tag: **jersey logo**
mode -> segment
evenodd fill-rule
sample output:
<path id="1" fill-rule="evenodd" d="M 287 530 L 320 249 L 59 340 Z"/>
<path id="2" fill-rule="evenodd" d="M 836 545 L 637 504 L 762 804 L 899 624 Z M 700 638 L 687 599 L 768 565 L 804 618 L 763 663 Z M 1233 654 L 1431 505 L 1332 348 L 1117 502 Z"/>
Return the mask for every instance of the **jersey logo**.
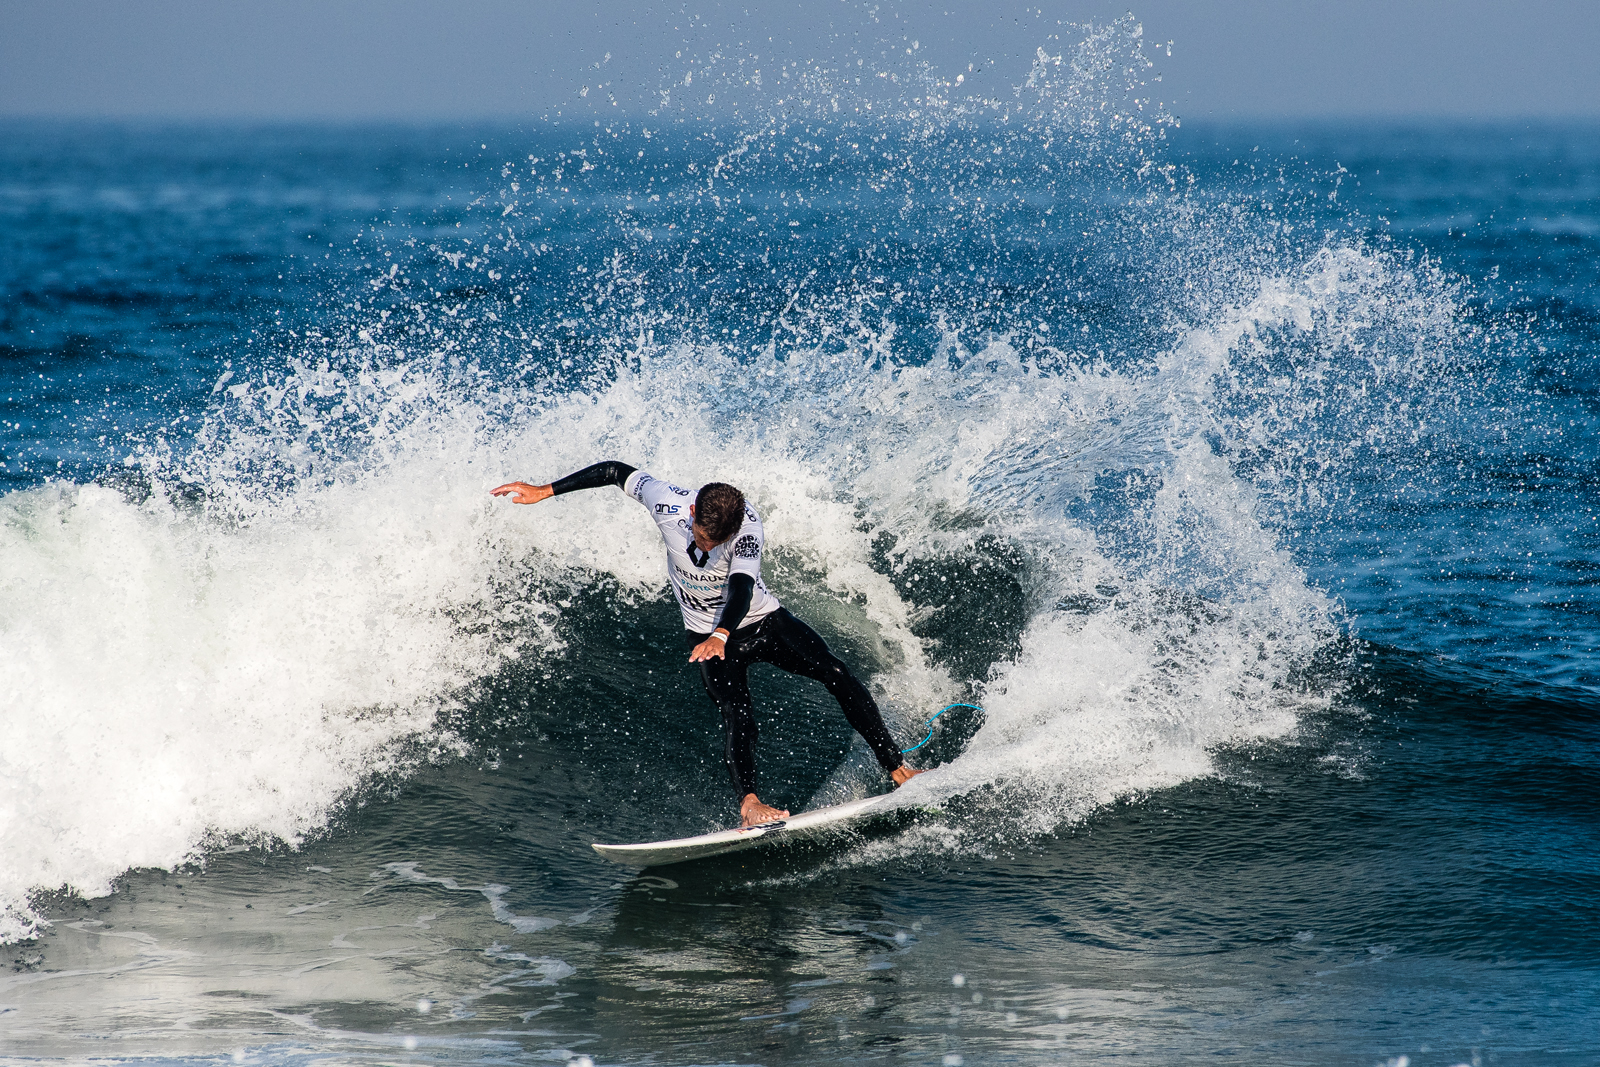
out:
<path id="1" fill-rule="evenodd" d="M 753 535 L 745 535 L 737 540 L 733 548 L 734 555 L 740 558 L 751 559 L 759 557 L 761 549 L 758 539 Z"/>
<path id="2" fill-rule="evenodd" d="M 681 505 L 661 503 L 655 504 L 655 514 L 661 514 L 674 515 L 678 513 Z"/>
<path id="3" fill-rule="evenodd" d="M 687 547 L 687 553 L 694 566 L 700 569 L 704 569 L 709 561 L 710 553 L 704 552 L 697 554 L 697 545 L 692 541 Z"/>
<path id="4" fill-rule="evenodd" d="M 676 592 L 680 601 L 689 607 L 701 611 L 715 611 L 723 605 L 723 598 L 719 596 L 706 597 L 698 596 L 686 589 L 678 588 Z"/>
<path id="5" fill-rule="evenodd" d="M 674 486 L 669 486 L 672 492 L 683 497 L 687 497 L 691 495 L 691 491 Z"/>

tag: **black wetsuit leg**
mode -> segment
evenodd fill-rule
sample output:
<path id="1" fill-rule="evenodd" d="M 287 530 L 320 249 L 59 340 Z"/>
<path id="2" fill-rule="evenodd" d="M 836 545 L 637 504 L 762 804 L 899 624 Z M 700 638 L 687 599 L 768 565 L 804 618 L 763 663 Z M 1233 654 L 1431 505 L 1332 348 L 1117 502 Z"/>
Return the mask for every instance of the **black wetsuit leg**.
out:
<path id="1" fill-rule="evenodd" d="M 740 799 L 757 791 L 755 753 L 758 731 L 747 676 L 750 660 L 745 654 L 759 623 L 734 632 L 727 643 L 725 658 L 713 658 L 699 662 L 701 678 L 707 692 L 722 714 L 725 730 L 725 763 L 732 783 Z M 689 649 L 693 649 L 710 635 L 687 632 L 686 637 Z"/>
<path id="2" fill-rule="evenodd" d="M 833 655 L 819 635 L 785 608 L 780 608 L 763 620 L 763 636 L 770 639 L 762 642 L 754 657 L 787 672 L 820 681 L 838 702 L 851 726 L 866 740 L 884 771 L 893 771 L 904 763 L 903 757 L 882 719 L 881 714 L 870 693 L 842 661 Z"/>
<path id="3" fill-rule="evenodd" d="M 783 607 L 754 624 L 735 631 L 727 642 L 725 658 L 702 661 L 699 665 L 706 690 L 721 711 L 726 732 L 725 761 L 739 797 L 757 792 L 754 750 L 758 734 L 747 678 L 749 664 L 762 661 L 790 673 L 820 681 L 838 702 L 850 724 L 868 743 L 881 766 L 891 772 L 905 762 L 868 690 L 827 647 L 821 636 Z M 691 650 L 710 635 L 688 632 L 685 637 Z"/>

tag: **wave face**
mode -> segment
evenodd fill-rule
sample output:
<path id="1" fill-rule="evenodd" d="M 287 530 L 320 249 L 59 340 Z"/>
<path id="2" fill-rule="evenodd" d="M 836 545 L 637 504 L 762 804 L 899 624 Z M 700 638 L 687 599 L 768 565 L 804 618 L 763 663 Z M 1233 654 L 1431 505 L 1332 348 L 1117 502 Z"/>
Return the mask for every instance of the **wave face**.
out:
<path id="1" fill-rule="evenodd" d="M 658 623 L 653 640 L 675 643 L 654 532 L 619 494 L 593 491 L 523 511 L 486 494 L 510 477 L 547 481 L 599 459 L 616 457 L 684 483 L 732 480 L 762 507 L 774 548 L 771 583 L 870 673 L 892 728 L 910 744 L 928 714 L 953 699 L 980 702 L 983 715 L 943 719 L 930 751 L 949 765 L 906 797 L 953 813 L 950 821 L 863 848 L 851 863 L 936 847 L 964 853 L 1061 831 L 1114 801 L 1211 775 L 1219 749 L 1294 736 L 1306 712 L 1328 708 L 1345 684 L 1351 620 L 1294 540 L 1318 534 L 1339 511 L 1426 490 L 1446 453 L 1486 425 L 1510 425 L 1494 360 L 1517 337 L 1471 319 L 1472 293 L 1443 269 L 1339 217 L 1336 175 L 1208 179 L 1168 149 L 1179 126 L 1150 100 L 1138 24 L 1124 19 L 1074 42 L 1049 41 L 1006 99 L 967 97 L 957 79 L 911 65 L 888 69 L 870 98 L 851 69 L 767 71 L 729 62 L 699 79 L 743 94 L 732 114 L 702 115 L 669 99 L 652 118 L 499 137 L 368 222 L 360 198 L 329 194 L 284 284 L 241 264 L 241 284 L 273 291 L 271 322 L 209 342 L 222 368 L 202 362 L 140 417 L 106 407 L 58 432 L 61 480 L 43 451 L 7 465 L 14 487 L 0 502 L 0 658 L 9 665 L 0 746 L 0 940 L 38 935 L 44 890 L 103 896 L 129 868 L 173 868 L 236 842 L 297 844 L 424 763 L 532 743 L 497 696 L 503 679 L 602 678 L 564 691 L 574 700 L 614 700 L 593 619 L 601 600 Z M 860 749 L 784 784 L 834 797 L 878 787 Z M 662 817 L 701 827 L 725 817 L 712 782 Z"/>

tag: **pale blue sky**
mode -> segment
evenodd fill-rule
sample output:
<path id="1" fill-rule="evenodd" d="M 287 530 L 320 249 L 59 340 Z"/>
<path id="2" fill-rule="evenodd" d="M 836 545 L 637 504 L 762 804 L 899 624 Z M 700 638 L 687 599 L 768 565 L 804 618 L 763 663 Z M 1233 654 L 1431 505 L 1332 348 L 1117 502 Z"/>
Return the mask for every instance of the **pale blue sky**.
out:
<path id="1" fill-rule="evenodd" d="M 505 0 L 47 0 L 0 0 L 0 115 L 289 119 L 529 119 L 603 109 L 613 114 L 642 112 L 665 81 L 680 79 L 688 56 L 742 48 L 772 58 L 837 63 L 847 56 L 872 57 L 912 39 L 929 62 L 951 72 L 994 60 L 979 88 L 1002 89 L 1027 73 L 1028 59 L 1060 21 L 1105 20 L 1127 12 L 1130 5 L 1092 0 L 1023 4 L 1007 0 L 710 2 L 564 3 Z M 1600 0 L 1348 0 L 1298 3 L 1291 0 L 1152 1 L 1133 4 L 1163 80 L 1150 91 L 1185 119 L 1446 116 L 1480 118 L 1600 116 Z"/>

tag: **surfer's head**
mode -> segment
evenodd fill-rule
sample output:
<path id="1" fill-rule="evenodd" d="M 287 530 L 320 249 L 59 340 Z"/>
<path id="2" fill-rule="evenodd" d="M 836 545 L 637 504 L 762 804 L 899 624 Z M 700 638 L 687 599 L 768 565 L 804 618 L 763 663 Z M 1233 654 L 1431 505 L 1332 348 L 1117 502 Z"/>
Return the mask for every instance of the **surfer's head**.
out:
<path id="1" fill-rule="evenodd" d="M 744 520 L 745 501 L 742 492 L 726 483 L 714 482 L 701 486 L 691 510 L 694 519 L 693 531 L 701 548 L 706 551 L 728 540 L 738 531 Z M 709 545 L 702 542 L 702 537 L 710 541 Z"/>

